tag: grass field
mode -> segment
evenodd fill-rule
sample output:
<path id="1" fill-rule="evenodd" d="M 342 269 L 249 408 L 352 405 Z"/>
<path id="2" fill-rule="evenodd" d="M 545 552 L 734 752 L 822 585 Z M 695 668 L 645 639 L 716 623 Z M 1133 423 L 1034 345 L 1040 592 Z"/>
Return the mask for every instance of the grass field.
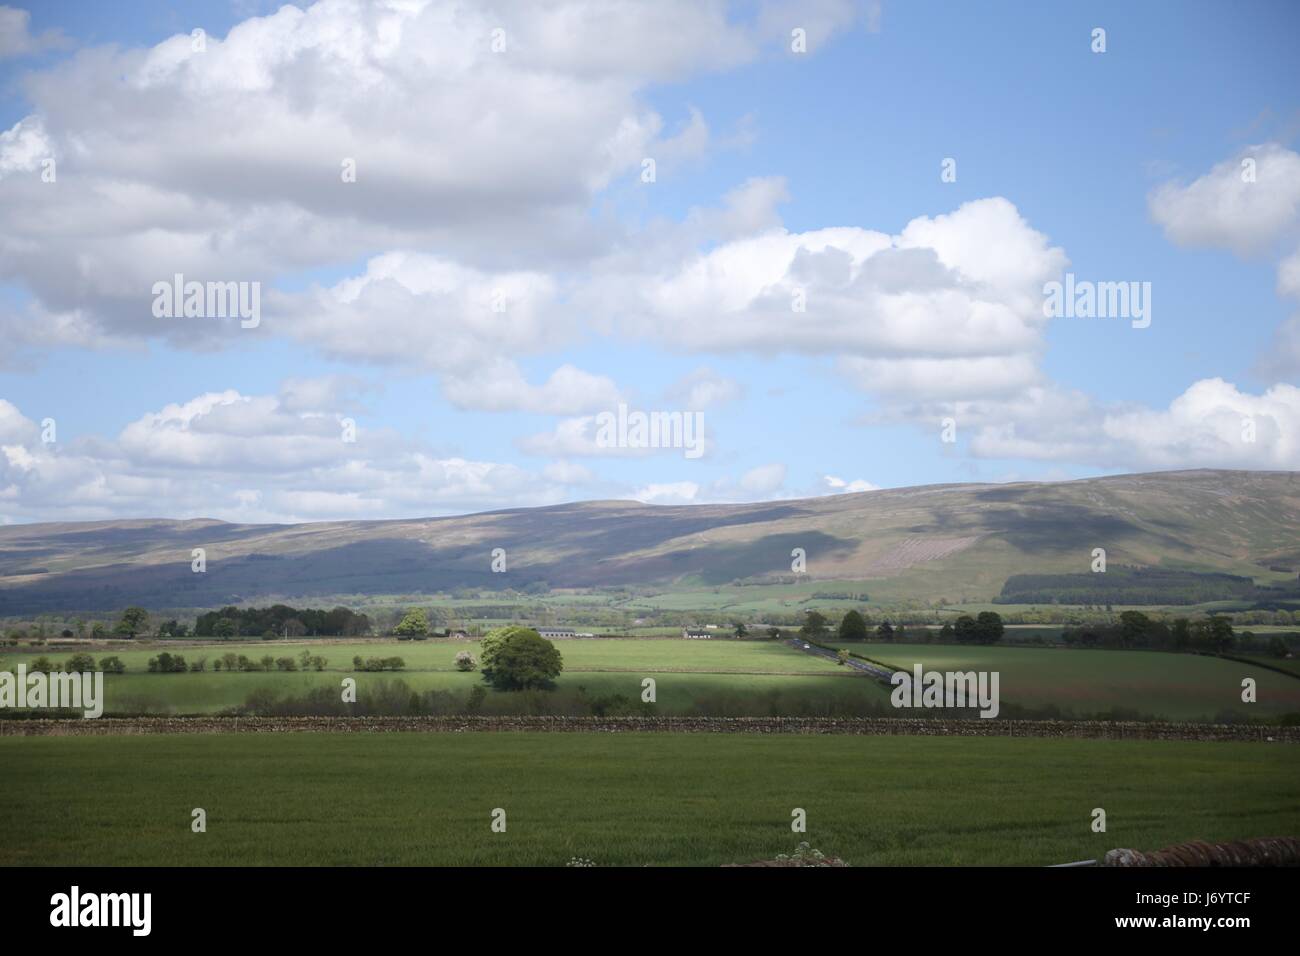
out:
<path id="1" fill-rule="evenodd" d="M 1052 648 L 861 643 L 844 645 L 856 653 L 910 671 L 917 662 L 929 671 L 998 670 L 1002 700 L 1033 708 L 1056 706 L 1066 716 L 1116 709 L 1180 720 L 1213 719 L 1222 714 L 1269 717 L 1300 711 L 1300 681 L 1269 670 L 1211 657 L 1142 651 L 1072 650 Z M 1241 702 L 1241 681 L 1245 676 L 1257 680 L 1257 703 L 1248 704 Z"/>
<path id="2" fill-rule="evenodd" d="M 128 673 L 105 676 L 106 713 L 214 713 L 245 704 L 254 693 L 300 698 L 314 688 L 339 689 L 343 676 L 355 676 L 360 700 L 383 684 L 401 681 L 413 692 L 444 691 L 464 700 L 474 686 L 483 684 L 480 674 L 455 671 L 454 656 L 465 649 L 478 656 L 478 642 L 436 640 L 424 642 L 235 642 L 197 647 L 168 645 L 95 652 L 96 658 L 112 653 L 124 660 Z M 655 712 L 670 715 L 704 712 L 723 715 L 832 715 L 856 712 L 864 705 L 888 707 L 887 693 L 880 685 L 822 658 L 798 652 L 783 644 L 767 642 L 610 639 L 557 641 L 565 666 L 557 684 L 557 700 L 582 688 L 592 697 L 620 696 L 639 702 L 644 677 L 656 679 Z M 257 659 L 264 655 L 295 657 L 304 649 L 327 658 L 328 668 L 321 672 L 212 672 L 212 662 L 228 651 Z M 200 673 L 148 674 L 146 661 L 163 650 L 182 654 L 188 662 L 207 656 L 209 670 Z M 358 673 L 351 666 L 353 656 L 367 657 L 401 656 L 407 667 L 400 672 Z M 545 697 L 522 701 L 515 695 L 492 691 L 483 705 L 484 713 L 507 712 L 520 706 L 545 707 Z M 8 669 L 41 655 L 12 653 L 0 658 L 0 669 Z M 51 650 L 45 656 L 61 662 L 71 651 Z"/>
<path id="3" fill-rule="evenodd" d="M 483 713 L 562 712 L 580 690 L 589 697 L 620 697 L 638 703 L 644 677 L 656 679 L 655 712 L 668 715 L 845 716 L 888 707 L 888 688 L 826 660 L 779 643 L 720 639 L 709 641 L 670 639 L 585 639 L 556 641 L 565 662 L 555 695 L 521 699 L 516 695 L 489 691 Z M 919 662 L 928 670 L 997 670 L 1002 704 L 1075 716 L 1112 714 L 1180 720 L 1275 718 L 1300 711 L 1300 681 L 1262 667 L 1194 655 L 1135 651 L 1075 650 L 1031 647 L 869 643 L 846 645 L 855 652 L 907 670 Z M 97 658 L 111 652 L 125 660 L 128 673 L 106 676 L 106 713 L 210 714 L 244 705 L 253 697 L 299 698 L 316 688 L 339 689 L 344 676 L 355 676 L 362 699 L 400 680 L 410 693 L 445 692 L 464 702 L 481 675 L 455 671 L 454 656 L 463 649 L 478 655 L 478 642 L 438 640 L 409 642 L 385 641 L 294 642 L 222 642 L 201 647 L 172 644 L 94 652 Z M 325 672 L 212 672 L 212 663 L 224 653 L 296 657 L 304 649 L 328 658 Z M 146 661 L 163 649 L 183 654 L 188 662 L 206 656 L 209 670 L 200 673 L 148 674 Z M 352 657 L 402 657 L 407 666 L 401 672 L 359 673 L 352 669 Z M 1241 679 L 1254 677 L 1259 694 L 1254 705 L 1241 702 Z M 0 671 L 41 655 L 11 653 L 0 657 Z M 46 656 L 61 662 L 71 652 L 66 649 L 46 649 Z"/>
<path id="4" fill-rule="evenodd" d="M 1270 667 L 1279 669 L 1295 675 L 1300 679 L 1300 658 L 1279 658 L 1272 656 L 1250 656 L 1243 659 L 1257 661 Z"/>
<path id="5" fill-rule="evenodd" d="M 763 641 L 656 639 L 617 638 L 613 639 L 562 639 L 555 642 L 562 655 L 566 672 L 589 670 L 663 671 L 676 669 L 712 673 L 825 673 L 839 670 L 833 663 L 794 651 L 783 643 Z M 257 660 L 265 655 L 296 657 L 303 650 L 327 658 L 329 670 L 352 671 L 352 657 L 402 657 L 408 671 L 455 671 L 455 654 L 466 649 L 478 657 L 480 642 L 460 640 L 399 641 L 391 639 L 360 642 L 338 641 L 246 641 L 216 642 L 200 646 L 186 646 L 179 642 L 153 643 L 138 649 L 91 651 L 96 658 L 111 654 L 122 658 L 129 672 L 146 672 L 147 660 L 163 650 L 184 655 L 188 662 L 206 656 L 209 665 L 228 651 Z M 65 660 L 70 651 L 46 648 L 38 652 L 0 654 L 0 667 L 8 667 L 43 655 L 55 660 Z"/>
<path id="6" fill-rule="evenodd" d="M 0 803 L 0 865 L 360 864 L 365 865 L 562 865 L 576 855 L 603 865 L 713 865 L 762 859 L 791 850 L 802 839 L 855 865 L 1048 864 L 1095 857 L 1116 846 L 1150 848 L 1191 839 L 1223 840 L 1300 832 L 1300 749 L 1284 745 L 1039 739 L 651 734 L 442 734 L 344 735 L 299 733 L 271 736 L 207 735 L 83 738 L 0 737 L 7 795 Z M 1108 832 L 1094 835 L 1089 826 L 1094 807 L 1106 809 Z M 791 810 L 807 810 L 807 835 L 790 832 Z M 191 809 L 207 811 L 207 833 L 191 833 Z M 491 833 L 490 814 L 505 808 L 507 832 Z"/>

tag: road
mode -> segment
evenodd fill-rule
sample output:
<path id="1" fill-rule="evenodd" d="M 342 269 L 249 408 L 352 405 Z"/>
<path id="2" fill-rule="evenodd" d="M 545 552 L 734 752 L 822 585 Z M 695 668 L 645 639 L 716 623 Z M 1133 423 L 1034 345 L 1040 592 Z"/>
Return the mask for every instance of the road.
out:
<path id="1" fill-rule="evenodd" d="M 870 676 L 888 681 L 894 672 L 890 670 L 850 656 L 845 663 L 846 666 Z M 786 642 L 797 650 L 833 661 L 838 661 L 838 654 L 813 644 L 807 644 L 802 640 L 795 638 Z"/>

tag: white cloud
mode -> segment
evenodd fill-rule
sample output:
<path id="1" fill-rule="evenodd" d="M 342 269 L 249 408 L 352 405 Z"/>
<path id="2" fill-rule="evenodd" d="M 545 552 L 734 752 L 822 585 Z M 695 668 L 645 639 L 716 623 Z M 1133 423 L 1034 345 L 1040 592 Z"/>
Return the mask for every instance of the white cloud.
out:
<path id="1" fill-rule="evenodd" d="M 1300 298 L 1300 249 L 1298 249 L 1282 260 L 1278 268 L 1277 289 L 1279 296 Z"/>
<path id="2" fill-rule="evenodd" d="M 151 284 L 179 272 L 200 280 L 273 281 L 277 276 L 357 260 L 378 250 L 419 249 L 438 261 L 447 280 L 477 291 L 480 279 L 518 280 L 540 295 L 538 274 L 605 252 L 616 229 L 590 215 L 593 200 L 620 176 L 631 181 L 643 157 L 685 158 L 711 147 L 707 123 L 697 112 L 671 134 L 644 94 L 651 85 L 750 62 L 782 38 L 763 16 L 714 0 L 626 0 L 597 6 L 582 0 L 325 1 L 243 21 L 196 53 L 187 32 L 145 48 L 89 48 L 28 78 L 24 89 L 34 107 L 0 146 L 0 202 L 7 214 L 0 240 L 0 278 L 15 278 L 36 297 L 45 314 L 79 314 L 82 322 L 124 338 L 155 337 L 206 348 L 230 344 L 205 323 L 157 323 L 148 311 Z M 333 353 L 394 362 L 414 339 L 412 362 L 430 362 L 435 352 L 427 337 L 407 330 L 388 345 L 391 326 L 364 330 L 334 302 L 313 322 L 294 312 L 294 329 Z M 410 325 L 477 324 L 473 304 L 435 288 L 432 303 L 414 294 Z M 853 21 L 850 4 L 824 0 L 806 9 L 824 34 Z M 0 42 L 26 48 L 26 14 L 1 7 Z M 39 154 L 60 158 L 57 188 L 22 174 Z M 344 160 L 355 160 L 356 182 L 343 182 Z M 496 29 L 504 30 L 504 50 L 492 48 Z"/>
<path id="3" fill-rule="evenodd" d="M 665 483 L 653 483 L 643 486 L 632 493 L 632 499 L 648 504 L 696 504 L 700 491 L 698 483 L 687 481 Z"/>
<path id="4" fill-rule="evenodd" d="M 697 351 L 830 354 L 857 358 L 847 370 L 886 379 L 888 391 L 932 390 L 929 374 L 951 377 L 954 367 L 969 389 L 1006 390 L 1005 375 L 988 374 L 1000 362 L 1025 383 L 1034 379 L 1033 361 L 1043 342 L 1042 284 L 1065 268 L 1065 255 L 1026 224 L 1010 202 L 996 198 L 967 203 L 949 215 L 917 218 L 896 236 L 846 226 L 793 234 L 779 227 L 687 256 L 669 271 L 638 276 L 601 274 L 574 298 L 621 318 L 617 324 L 623 333 Z M 805 297 L 806 311 L 797 310 L 799 296 Z"/>
<path id="5" fill-rule="evenodd" d="M 993 397 L 1021 392 L 1042 382 L 1044 377 L 1033 354 L 1006 356 L 919 358 L 888 358 L 872 359 L 850 356 L 841 360 L 839 366 L 856 385 L 864 391 L 887 396 L 902 396 L 917 400 L 959 400 L 977 396 Z"/>
<path id="6" fill-rule="evenodd" d="M 744 391 L 741 385 L 733 379 L 724 376 L 707 367 L 700 367 L 679 379 L 665 390 L 665 396 L 670 401 L 680 403 L 683 409 L 689 411 L 703 410 L 709 407 L 730 403 L 740 398 Z"/>
<path id="7" fill-rule="evenodd" d="M 773 494 L 783 486 L 786 477 L 787 467 L 781 463 L 773 463 L 756 467 L 746 472 L 739 481 L 740 490 L 748 495 L 765 496 Z"/>
<path id="8" fill-rule="evenodd" d="M 11 128 L 0 133 L 0 178 L 23 172 L 30 172 L 39 168 L 42 160 L 53 156 L 52 145 L 39 119 L 34 117 L 26 117 Z"/>
<path id="9" fill-rule="evenodd" d="M 38 426 L 9 402 L 0 399 L 0 521 L 104 519 L 126 517 L 212 517 L 236 521 L 289 521 L 360 517 L 416 516 L 551 504 L 565 500 L 591 477 L 580 467 L 556 465 L 539 474 L 508 464 L 441 455 L 383 429 L 357 428 L 355 443 L 344 441 L 340 412 L 328 406 L 312 407 L 311 394 L 330 401 L 336 392 L 325 383 L 287 383 L 280 396 L 245 396 L 231 389 L 168 405 L 127 425 L 114 440 L 92 437 L 49 445 L 41 444 Z"/>
<path id="10" fill-rule="evenodd" d="M 1172 401 L 1166 410 L 1136 406 L 1098 407 L 1080 394 L 1053 393 L 1014 414 L 1000 414 L 1001 421 L 983 424 L 971 440 L 971 451 L 978 457 L 1058 460 L 1104 467 L 1179 469 L 1198 467 L 1280 469 L 1300 469 L 1300 388 L 1280 383 L 1254 396 L 1219 378 L 1197 381 Z"/>
<path id="11" fill-rule="evenodd" d="M 26 10 L 0 5 L 0 60 L 11 57 L 23 56 L 41 52 L 45 50 L 67 46 L 69 41 L 59 30 L 49 30 L 35 35 L 30 32 L 30 13 Z"/>
<path id="12" fill-rule="evenodd" d="M 854 493 L 878 490 L 880 487 L 862 479 L 847 480 L 831 475 L 825 475 L 822 480 L 829 493 Z"/>
<path id="13" fill-rule="evenodd" d="M 1179 245 L 1226 248 L 1244 256 L 1267 250 L 1272 243 L 1292 230 L 1300 217 L 1300 155 L 1277 144 L 1269 143 L 1251 147 L 1217 165 L 1209 172 L 1185 186 L 1171 182 L 1158 187 L 1149 197 L 1150 212 L 1170 240 Z M 1253 158 L 1255 165 L 1253 182 L 1247 180 L 1242 162 Z"/>
<path id="14" fill-rule="evenodd" d="M 621 399 L 620 391 L 612 380 L 605 376 L 595 375 L 566 364 L 555 370 L 543 385 L 533 385 L 527 382 L 515 363 L 504 360 L 497 360 L 482 368 L 472 368 L 457 372 L 444 379 L 443 391 L 447 398 L 459 408 L 493 411 L 521 411 L 559 415 L 572 415 L 582 412 L 616 405 Z"/>
<path id="15" fill-rule="evenodd" d="M 1300 298 L 1300 229 L 1300 155 L 1274 142 L 1247 148 L 1186 186 L 1168 182 L 1154 191 L 1148 199 L 1153 218 L 1163 227 L 1167 237 L 1176 244 L 1230 249 L 1242 257 L 1270 252 L 1280 244 L 1293 249 L 1278 264 L 1277 289 L 1280 296 Z M 1257 373 L 1273 379 L 1300 373 L 1300 314 L 1294 314 L 1277 328 L 1270 344 L 1257 361 Z M 1253 174 L 1242 165 L 1253 162 Z"/>

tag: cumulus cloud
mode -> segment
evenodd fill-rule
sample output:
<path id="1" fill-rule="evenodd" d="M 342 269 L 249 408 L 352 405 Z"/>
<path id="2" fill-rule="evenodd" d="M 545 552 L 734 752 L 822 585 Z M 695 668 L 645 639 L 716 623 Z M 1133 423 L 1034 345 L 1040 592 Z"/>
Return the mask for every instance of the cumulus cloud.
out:
<path id="1" fill-rule="evenodd" d="M 1151 214 L 1170 240 L 1180 245 L 1225 248 L 1245 257 L 1268 249 L 1275 241 L 1293 231 L 1300 215 L 1300 155 L 1277 144 L 1271 143 L 1249 147 L 1188 184 L 1166 183 L 1154 190 L 1148 199 Z"/>
<path id="2" fill-rule="evenodd" d="M 528 455 L 552 458 L 636 458 L 657 455 L 678 456 L 691 461 L 711 457 L 717 445 L 703 413 L 698 410 L 645 409 L 620 405 L 618 409 L 608 407 L 595 414 L 564 418 L 550 430 L 525 436 L 516 441 L 518 449 Z M 638 431 L 633 418 L 638 415 L 644 416 L 644 432 Z M 626 419 L 621 418 L 619 408 L 626 414 Z M 622 431 L 624 420 L 627 424 L 626 432 Z"/>
<path id="3" fill-rule="evenodd" d="M 35 117 L 27 117 L 17 123 L 9 129 L 0 132 L 0 178 L 24 172 L 29 172 L 39 169 L 42 160 L 53 157 L 52 145 L 39 119 Z"/>
<path id="4" fill-rule="evenodd" d="M 831 475 L 825 475 L 822 479 L 827 493 L 854 493 L 878 490 L 878 486 L 862 479 L 847 480 Z"/>
<path id="5" fill-rule="evenodd" d="M 722 477 L 706 483 L 687 481 L 648 483 L 631 492 L 632 499 L 649 504 L 690 504 L 747 502 L 792 497 L 783 491 L 787 470 L 783 463 L 770 463 L 747 470 L 738 478 Z"/>
<path id="6" fill-rule="evenodd" d="M 720 374 L 708 367 L 700 367 L 679 379 L 667 388 L 665 396 L 669 401 L 679 403 L 683 409 L 692 411 L 729 403 L 738 399 L 743 395 L 744 389 L 737 381 Z"/>
<path id="7" fill-rule="evenodd" d="M 648 504 L 699 504 L 700 484 L 689 481 L 679 481 L 664 483 L 650 483 L 639 488 L 632 493 L 633 500 Z"/>
<path id="8" fill-rule="evenodd" d="M 688 157 L 710 147 L 707 122 L 698 112 L 671 133 L 644 96 L 648 86 L 751 61 L 782 38 L 775 22 L 716 0 L 662 0 L 594 5 L 580 0 L 401 0 L 324 0 L 243 21 L 197 50 L 189 34 L 178 34 L 148 48 L 93 47 L 25 78 L 25 92 L 34 107 L 0 143 L 0 205 L 6 209 L 6 229 L 0 237 L 0 277 L 18 280 L 49 314 L 79 313 L 86 321 L 125 337 L 161 337 L 205 348 L 228 344 L 203 323 L 158 325 L 148 311 L 151 284 L 179 272 L 193 279 L 264 281 L 301 270 L 332 267 L 386 250 L 436 250 L 436 259 L 463 267 L 464 278 L 532 275 L 541 265 L 580 262 L 607 249 L 609 224 L 589 216 L 592 200 L 620 176 L 633 177 L 644 156 Z M 324 348 L 368 358 L 383 352 L 381 336 L 339 335 L 337 310 L 297 328 L 319 334 Z M 805 12 L 827 34 L 854 21 L 850 3 L 821 0 Z M 26 14 L 10 10 L 0 20 L 0 43 L 26 48 Z M 59 157 L 58 186 L 41 183 L 31 164 L 45 154 Z"/>
<path id="9" fill-rule="evenodd" d="M 70 42 L 59 30 L 48 30 L 36 35 L 30 32 L 30 13 L 22 9 L 0 5 L 0 61 L 7 58 L 31 55 L 47 50 L 65 47 Z"/>
<path id="10" fill-rule="evenodd" d="M 898 236 L 847 226 L 795 234 L 779 227 L 690 254 L 664 273 L 597 277 L 574 297 L 622 317 L 617 325 L 624 333 L 695 351 L 826 354 L 849 357 L 846 369 L 860 379 L 884 381 L 886 391 L 926 392 L 957 380 L 966 392 L 1006 388 L 1005 375 L 989 374 L 1000 364 L 1009 364 L 1023 383 L 1034 379 L 1033 360 L 1043 343 L 1042 284 L 1065 268 L 1065 254 L 1027 224 L 1009 201 L 997 197 L 965 204 L 951 214 L 915 219 Z"/>
<path id="11" fill-rule="evenodd" d="M 1050 393 L 1029 404 L 978 427 L 969 447 L 978 457 L 1058 460 L 1104 467 L 1175 469 L 1198 467 L 1229 467 L 1290 470 L 1300 468 L 1300 387 L 1277 383 L 1260 394 L 1251 394 L 1220 378 L 1197 381 L 1162 410 L 1136 406 L 1099 407 L 1080 393 Z"/>
<path id="12" fill-rule="evenodd" d="M 357 427 L 354 441 L 345 440 L 344 416 L 328 402 L 340 393 L 338 381 L 299 381 L 287 384 L 279 395 L 243 395 L 233 390 L 203 394 L 147 414 L 128 424 L 115 438 L 86 437 L 69 443 L 42 443 L 39 426 L 8 401 L 0 400 L 0 521 L 102 519 L 125 517 L 212 517 L 237 521 L 284 521 L 428 515 L 549 504 L 566 500 L 592 476 L 580 467 L 556 465 L 538 473 L 510 464 L 442 455 L 387 430 Z"/>
<path id="13" fill-rule="evenodd" d="M 1170 240 L 1180 245 L 1224 248 L 1244 257 L 1268 253 L 1280 246 L 1291 251 L 1280 259 L 1276 284 L 1280 296 L 1300 299 L 1300 154 L 1273 142 L 1247 148 L 1187 185 L 1166 182 L 1149 196 L 1150 212 Z M 1276 329 L 1272 341 L 1257 362 L 1257 372 L 1265 378 L 1277 378 L 1300 373 L 1300 313 L 1293 314 Z"/>
<path id="14" fill-rule="evenodd" d="M 610 378 L 586 372 L 567 364 L 557 368 L 541 386 L 528 383 L 514 362 L 498 359 L 485 368 L 468 369 L 444 380 L 443 391 L 447 398 L 459 408 L 493 411 L 520 411 L 560 415 L 571 415 L 585 411 L 617 405 L 621 398 L 620 390 Z"/>

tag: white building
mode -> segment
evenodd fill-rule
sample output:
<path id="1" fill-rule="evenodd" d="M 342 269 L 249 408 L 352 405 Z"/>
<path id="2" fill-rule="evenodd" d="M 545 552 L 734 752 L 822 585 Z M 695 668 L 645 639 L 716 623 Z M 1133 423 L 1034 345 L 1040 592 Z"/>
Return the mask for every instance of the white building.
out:
<path id="1" fill-rule="evenodd" d="M 575 630 L 570 628 L 554 627 L 540 627 L 536 629 L 543 638 L 551 639 L 556 638 L 572 638 L 578 636 Z"/>

